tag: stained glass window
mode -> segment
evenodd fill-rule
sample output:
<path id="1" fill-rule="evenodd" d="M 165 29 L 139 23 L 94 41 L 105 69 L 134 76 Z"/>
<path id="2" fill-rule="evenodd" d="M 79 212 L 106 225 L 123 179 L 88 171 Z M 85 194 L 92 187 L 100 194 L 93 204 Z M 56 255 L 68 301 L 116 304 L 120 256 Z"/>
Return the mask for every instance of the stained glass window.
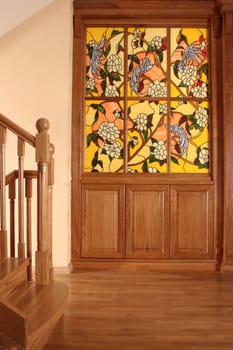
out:
<path id="1" fill-rule="evenodd" d="M 208 63 L 208 47 L 207 28 L 177 28 L 87 27 L 86 32 L 86 86 L 85 103 L 86 107 L 85 120 L 85 172 L 135 173 L 208 173 L 209 163 L 209 138 L 208 134 L 209 120 Z"/>

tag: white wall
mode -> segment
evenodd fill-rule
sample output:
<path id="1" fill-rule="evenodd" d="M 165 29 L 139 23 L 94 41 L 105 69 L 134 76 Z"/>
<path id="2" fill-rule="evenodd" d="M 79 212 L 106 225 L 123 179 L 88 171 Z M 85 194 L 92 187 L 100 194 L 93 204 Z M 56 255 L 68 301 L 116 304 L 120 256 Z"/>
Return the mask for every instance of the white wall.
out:
<path id="1" fill-rule="evenodd" d="M 39 117 L 47 117 L 50 122 L 50 132 L 51 141 L 55 146 L 55 175 L 54 198 L 54 217 L 53 258 L 54 266 L 67 266 L 70 260 L 70 186 L 71 140 L 71 117 L 72 73 L 72 0 L 55 0 L 53 3 L 7 34 L 0 39 L 0 112 L 33 134 L 36 132 L 35 123 Z M 34 161 L 34 156 L 28 162 Z"/>

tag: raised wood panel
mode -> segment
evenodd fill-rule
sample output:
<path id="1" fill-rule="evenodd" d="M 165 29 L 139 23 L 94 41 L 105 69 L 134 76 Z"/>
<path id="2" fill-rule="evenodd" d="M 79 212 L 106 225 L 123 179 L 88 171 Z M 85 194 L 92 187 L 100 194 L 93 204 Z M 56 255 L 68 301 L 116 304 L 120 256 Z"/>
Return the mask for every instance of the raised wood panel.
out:
<path id="1" fill-rule="evenodd" d="M 169 256 L 169 206 L 168 202 L 169 194 L 169 186 L 161 186 L 135 185 L 133 186 L 127 186 L 126 193 L 126 243 L 127 241 L 126 256 L 129 258 L 165 258 Z"/>
<path id="2" fill-rule="evenodd" d="M 170 249 L 171 254 L 171 258 L 213 258 L 213 186 L 180 185 L 171 187 L 171 210 L 170 233 L 171 245 Z"/>
<path id="3" fill-rule="evenodd" d="M 124 195 L 124 186 L 120 185 L 101 185 L 82 185 L 82 257 L 101 257 L 110 258 L 125 257 L 125 219 L 124 208 L 125 204 Z"/>

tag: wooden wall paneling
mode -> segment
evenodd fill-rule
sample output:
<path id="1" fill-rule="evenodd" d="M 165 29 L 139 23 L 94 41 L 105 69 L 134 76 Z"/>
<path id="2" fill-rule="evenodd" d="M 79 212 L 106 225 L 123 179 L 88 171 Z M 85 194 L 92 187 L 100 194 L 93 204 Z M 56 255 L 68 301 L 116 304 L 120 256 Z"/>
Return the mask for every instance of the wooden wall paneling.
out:
<path id="1" fill-rule="evenodd" d="M 127 258 L 169 258 L 169 186 L 161 185 L 131 185 L 126 187 L 126 240 L 127 244 L 126 253 Z"/>
<path id="2" fill-rule="evenodd" d="M 179 185 L 171 187 L 171 219 L 170 224 L 171 244 L 170 248 L 171 258 L 204 259 L 213 258 L 213 187 L 206 185 L 201 186 L 191 185 Z"/>
<path id="3" fill-rule="evenodd" d="M 74 28 L 73 49 L 73 84 L 72 89 L 73 93 L 72 100 L 72 171 L 71 194 L 71 238 L 72 244 L 71 251 L 71 264 L 76 259 L 81 256 L 80 246 L 81 236 L 81 179 L 83 156 L 83 116 L 83 91 L 85 87 L 83 83 L 83 64 L 84 60 L 83 39 L 83 31 L 82 20 L 78 15 L 74 20 L 73 24 Z"/>
<path id="4" fill-rule="evenodd" d="M 222 65 L 222 54 L 221 50 L 222 30 L 221 26 L 222 22 L 221 15 L 219 14 L 212 17 L 210 29 L 210 40 L 209 44 L 210 50 L 210 55 L 209 59 L 210 63 L 210 91 L 211 97 L 209 118 L 210 118 L 209 124 L 210 146 L 210 166 L 211 164 L 210 173 L 214 186 L 214 237 L 215 257 L 217 261 L 217 269 L 221 268 L 223 253 L 223 207 L 223 171 L 218 171 L 223 168 L 223 129 L 222 106 L 222 73 L 220 68 Z"/>
<path id="5" fill-rule="evenodd" d="M 221 50 L 221 33 L 219 29 L 221 22 L 217 1 L 213 0 L 187 0 L 183 1 L 157 0 L 147 0 L 142 3 L 134 0 L 108 0 L 96 2 L 95 0 L 76 0 L 74 4 L 74 35 L 73 100 L 72 139 L 72 263 L 93 262 L 107 259 L 120 258 L 117 262 L 140 258 L 141 262 L 148 258 L 157 260 L 166 258 L 185 259 L 210 259 L 214 261 L 216 254 L 221 261 L 222 251 L 222 186 L 223 178 L 219 171 L 221 164 L 221 147 L 215 145 L 222 142 L 222 134 L 217 132 L 215 128 L 223 127 L 220 121 L 221 113 L 221 87 L 216 87 L 221 81 L 222 73 L 219 69 L 221 62 L 216 57 L 217 50 Z M 179 25 L 199 27 L 208 26 L 214 17 L 210 39 L 211 52 L 210 97 L 214 102 L 210 104 L 211 116 L 214 120 L 210 122 L 211 164 L 210 174 L 157 174 L 151 177 L 143 174 L 137 177 L 131 174 L 83 173 L 84 152 L 83 148 L 84 132 L 84 110 L 85 70 L 83 69 L 85 60 L 84 35 L 84 26 L 104 26 L 109 24 L 126 25 L 152 24 L 157 26 L 162 25 Z M 181 211 L 188 213 L 196 204 L 199 220 L 197 233 L 194 229 L 197 219 L 192 220 L 188 223 L 192 237 L 191 241 L 186 240 L 185 230 L 186 220 Z M 107 229 L 104 222 L 95 225 L 95 220 L 101 218 L 103 201 L 109 222 L 117 222 L 118 227 L 110 229 L 111 235 L 107 234 Z M 164 227 L 164 237 L 151 235 L 152 231 L 158 231 L 157 227 Z M 150 215 L 150 210 L 160 212 L 159 219 L 155 223 Z M 110 207 L 113 202 L 118 211 L 114 214 L 108 211 L 106 202 Z M 174 207 L 174 202 L 185 203 L 180 211 Z M 230 21 L 228 15 L 225 25 L 228 32 L 231 27 Z M 169 207 L 171 223 L 165 219 L 164 213 L 168 214 L 169 221 Z M 124 191 L 126 187 L 126 211 L 125 213 Z M 169 203 L 169 188 L 171 188 L 171 203 Z M 95 219 L 90 221 L 91 210 Z M 139 234 L 139 227 L 144 232 L 143 236 Z M 230 2 L 233 0 L 219 0 L 219 2 Z M 125 238 L 127 247 L 127 253 L 125 257 Z M 216 40 L 212 40 L 214 34 L 218 36 Z M 169 244 L 171 244 L 171 257 L 169 253 Z M 205 226 L 206 230 L 200 226 L 201 222 Z M 116 245 L 116 236 L 120 243 Z M 174 229 L 174 222 L 179 225 Z M 179 246 L 178 237 L 183 247 Z M 162 197 L 165 203 L 161 206 Z M 132 221 L 133 214 L 136 221 Z M 194 202 L 193 206 L 188 202 Z M 177 227 L 182 228 L 178 232 Z M 98 247 L 102 241 L 102 247 Z"/>
<path id="6" fill-rule="evenodd" d="M 83 205 L 82 214 L 82 257 L 89 257 L 96 258 L 100 257 L 109 258 L 125 257 L 125 209 L 124 186 L 112 184 L 114 185 L 83 185 L 82 190 L 82 201 Z"/>
<path id="7" fill-rule="evenodd" d="M 233 170 L 233 158 L 232 154 L 233 144 L 233 83 L 232 84 L 233 78 L 233 0 L 219 0 L 220 9 L 222 14 L 222 63 L 223 85 L 222 93 L 223 105 L 223 111 L 222 109 L 224 123 L 223 138 L 223 144 L 224 154 L 223 158 L 224 164 L 223 168 L 224 184 L 223 192 L 224 200 L 223 208 L 224 212 L 223 224 L 224 240 L 224 264 L 233 266 L 233 188 L 232 176 Z"/>

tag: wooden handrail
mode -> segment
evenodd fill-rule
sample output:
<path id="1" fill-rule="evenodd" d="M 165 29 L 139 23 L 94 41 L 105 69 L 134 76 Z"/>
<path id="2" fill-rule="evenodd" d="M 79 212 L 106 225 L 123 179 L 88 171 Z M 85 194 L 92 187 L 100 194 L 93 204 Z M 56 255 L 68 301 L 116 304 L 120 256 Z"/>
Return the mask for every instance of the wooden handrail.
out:
<path id="1" fill-rule="evenodd" d="M 10 248 L 9 250 L 11 257 L 17 257 L 21 259 L 28 258 L 30 262 L 28 270 L 28 280 L 32 280 L 32 272 L 31 268 L 32 252 L 32 179 L 36 178 L 37 184 L 37 243 L 35 255 L 35 276 L 37 284 L 46 285 L 53 279 L 52 256 L 52 192 L 54 173 L 54 147 L 50 142 L 50 138 L 48 133 L 49 123 L 47 119 L 43 118 L 38 119 L 36 123 L 37 133 L 35 137 L 0 113 L 0 160 L 1 165 L 0 184 L 0 194 L 1 198 L 0 207 L 0 258 L 6 258 L 8 253 L 7 244 L 6 217 L 6 191 L 5 189 L 8 185 L 8 193 L 10 216 L 10 231 L 9 235 L 10 241 Z M 5 170 L 5 155 L 6 131 L 8 130 L 15 134 L 18 142 L 17 145 L 18 169 L 12 171 L 6 175 Z M 34 147 L 35 151 L 35 160 L 37 164 L 37 170 L 24 170 L 25 142 Z M 15 214 L 15 202 L 17 199 L 17 214 Z M 16 221 L 19 225 L 16 233 L 15 225 Z M 15 254 L 15 248 L 18 244 L 18 250 Z"/>
<path id="2" fill-rule="evenodd" d="M 5 127 L 18 136 L 28 143 L 35 147 L 36 139 L 33 135 L 28 132 L 6 117 L 2 114 L 0 112 L 0 124 Z"/>
<path id="3" fill-rule="evenodd" d="M 13 170 L 13 171 L 6 175 L 6 179 L 5 184 L 8 185 L 9 185 L 11 181 L 18 179 L 18 170 Z M 37 170 L 24 170 L 24 178 L 36 179 L 37 177 L 37 172 L 38 174 Z"/>

